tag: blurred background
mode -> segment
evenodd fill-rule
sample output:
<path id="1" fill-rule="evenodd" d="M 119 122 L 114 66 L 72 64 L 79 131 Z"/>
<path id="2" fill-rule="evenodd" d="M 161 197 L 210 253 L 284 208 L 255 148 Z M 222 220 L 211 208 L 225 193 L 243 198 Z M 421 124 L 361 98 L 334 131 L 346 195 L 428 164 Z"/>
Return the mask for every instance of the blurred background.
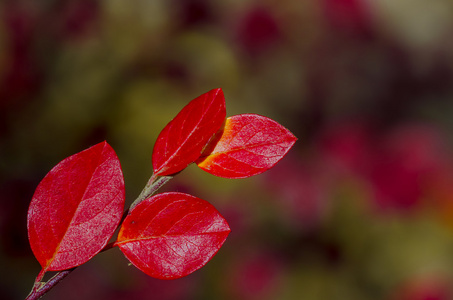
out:
<path id="1" fill-rule="evenodd" d="M 117 152 L 124 172 L 128 205 L 133 202 L 152 173 L 151 160 L 152 147 L 161 129 L 192 99 L 212 89 L 222 87 L 226 96 L 227 114 L 258 113 L 274 119 L 292 131 L 299 139 L 290 153 L 271 170 L 243 181 L 217 178 L 191 165 L 163 189 L 190 193 L 211 202 L 231 224 L 232 232 L 218 254 L 202 269 L 183 279 L 168 281 L 154 280 L 131 266 L 118 249 L 107 251 L 77 269 L 46 295 L 46 299 L 154 299 L 158 300 L 201 299 L 306 299 L 335 299 L 436 300 L 453 299 L 453 38 L 453 0 L 246 0 L 102 0 L 1 0 L 0 5 L 0 253 L 0 293 L 2 299 L 23 299 L 28 293 L 40 268 L 29 247 L 26 226 L 27 210 L 35 188 L 48 171 L 61 160 L 106 139 Z"/>

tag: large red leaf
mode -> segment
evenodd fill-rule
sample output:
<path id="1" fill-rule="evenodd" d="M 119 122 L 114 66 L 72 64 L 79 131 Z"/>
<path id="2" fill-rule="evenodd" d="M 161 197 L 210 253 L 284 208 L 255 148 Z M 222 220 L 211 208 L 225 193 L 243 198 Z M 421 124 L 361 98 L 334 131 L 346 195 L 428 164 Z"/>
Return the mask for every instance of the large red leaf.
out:
<path id="1" fill-rule="evenodd" d="M 244 178 L 264 172 L 272 167 L 286 154 L 296 141 L 297 139 L 289 130 L 273 120 L 266 117 L 254 114 L 243 114 L 227 118 L 224 128 L 219 131 L 206 148 L 203 154 L 197 161 L 198 166 L 202 169 L 216 176 L 227 178 Z"/>
<path id="2" fill-rule="evenodd" d="M 204 266 L 218 251 L 228 236 L 230 229 L 226 221 L 212 205 L 203 200 L 187 194 L 173 192 L 156 195 L 146 199 L 137 205 L 125 219 L 120 230 L 116 244 L 130 261 L 138 268 L 152 277 L 163 279 L 174 279 L 185 276 Z"/>
<path id="3" fill-rule="evenodd" d="M 162 176 L 176 173 L 182 170 L 199 157 L 203 149 L 210 139 L 222 125 L 226 116 L 225 103 L 223 92 L 220 88 L 210 91 L 196 98 L 183 108 L 173 120 L 169 122 L 159 135 L 154 148 L 152 157 L 154 174 Z"/>
<path id="4" fill-rule="evenodd" d="M 119 224 L 124 207 L 125 195 L 124 182 L 119 160 L 114 151 L 105 141 L 90 148 L 64 159 L 49 172 L 40 183 L 35 192 L 28 211 L 28 232 L 30 244 L 33 252 L 42 267 L 43 271 L 68 269 L 82 264 L 90 259 L 105 246 Z"/>

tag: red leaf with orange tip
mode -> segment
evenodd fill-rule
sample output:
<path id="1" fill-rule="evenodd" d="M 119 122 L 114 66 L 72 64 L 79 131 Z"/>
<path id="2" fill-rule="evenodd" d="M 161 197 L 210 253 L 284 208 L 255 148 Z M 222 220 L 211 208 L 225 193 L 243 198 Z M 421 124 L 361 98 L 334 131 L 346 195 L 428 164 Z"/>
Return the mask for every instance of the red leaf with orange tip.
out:
<path id="1" fill-rule="evenodd" d="M 36 189 L 28 211 L 28 234 L 31 247 L 44 272 L 49 271 L 65 270 L 82 264 L 89 260 L 105 246 L 119 224 L 123 212 L 125 197 L 124 181 L 119 160 L 114 151 L 105 141 L 69 157 L 60 162 L 45 176 Z"/>
<path id="2" fill-rule="evenodd" d="M 127 258 L 138 268 L 152 277 L 163 279 L 174 279 L 185 276 L 204 266 L 218 251 L 228 236 L 230 229 L 226 221 L 212 205 L 203 200 L 187 194 L 173 192 L 156 195 L 146 199 L 137 205 L 125 219 L 121 227 L 116 244 Z"/>
<path id="3" fill-rule="evenodd" d="M 259 174 L 271 168 L 286 154 L 296 141 L 297 139 L 289 130 L 273 120 L 266 117 L 254 114 L 242 114 L 227 118 L 224 128 L 217 133 L 205 150 L 203 154 L 197 161 L 198 166 L 202 169 L 216 176 L 227 178 L 244 178 Z"/>
<path id="4" fill-rule="evenodd" d="M 160 176 L 171 175 L 182 170 L 197 159 L 208 142 L 221 126 L 224 121 L 226 115 L 224 94 L 222 90 L 219 88 L 210 91 L 196 98 L 183 108 L 173 120 L 169 122 L 159 135 L 153 150 L 152 160 L 153 164 L 154 174 Z"/>

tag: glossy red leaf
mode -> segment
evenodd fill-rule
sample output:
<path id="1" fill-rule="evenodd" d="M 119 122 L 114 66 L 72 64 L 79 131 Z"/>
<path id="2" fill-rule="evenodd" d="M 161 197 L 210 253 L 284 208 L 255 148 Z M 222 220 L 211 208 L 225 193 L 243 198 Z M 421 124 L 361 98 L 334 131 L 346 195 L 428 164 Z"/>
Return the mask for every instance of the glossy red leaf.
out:
<path id="1" fill-rule="evenodd" d="M 254 114 L 242 114 L 227 118 L 224 128 L 219 131 L 206 148 L 203 154 L 197 161 L 198 166 L 202 169 L 216 176 L 227 178 L 244 178 L 259 174 L 271 168 L 286 154 L 296 141 L 297 139 L 290 131 L 275 121 L 266 117 Z"/>
<path id="2" fill-rule="evenodd" d="M 51 170 L 38 185 L 31 202 L 28 212 L 28 232 L 30 244 L 33 252 L 42 267 L 43 271 L 64 270 L 83 264 L 95 255 L 105 246 L 119 224 L 124 207 L 125 195 L 124 182 L 120 163 L 114 151 L 105 141 L 90 148 L 64 159 Z"/>
<path id="3" fill-rule="evenodd" d="M 154 174 L 162 176 L 176 173 L 182 170 L 197 159 L 210 139 L 222 125 L 226 116 L 225 103 L 223 92 L 220 88 L 210 91 L 196 98 L 183 108 L 173 120 L 169 122 L 159 135 L 154 148 L 152 157 Z"/>
<path id="4" fill-rule="evenodd" d="M 163 279 L 174 279 L 185 276 L 204 266 L 218 251 L 228 236 L 230 229 L 226 221 L 214 207 L 206 201 L 187 194 L 173 192 L 156 195 L 146 199 L 137 205 L 125 219 L 120 230 L 116 244 L 130 261 L 138 268 L 152 277 Z"/>

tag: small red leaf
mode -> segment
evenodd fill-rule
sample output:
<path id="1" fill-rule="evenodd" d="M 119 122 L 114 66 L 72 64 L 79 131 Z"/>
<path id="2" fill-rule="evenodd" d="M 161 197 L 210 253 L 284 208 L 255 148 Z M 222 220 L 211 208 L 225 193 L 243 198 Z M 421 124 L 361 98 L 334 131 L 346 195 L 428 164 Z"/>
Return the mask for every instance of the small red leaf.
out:
<path id="1" fill-rule="evenodd" d="M 222 90 L 219 88 L 210 91 L 196 98 L 183 108 L 173 120 L 169 122 L 159 135 L 154 148 L 152 157 L 154 174 L 162 176 L 174 174 L 182 170 L 199 157 L 203 149 L 210 139 L 217 131 L 223 123 L 226 115 L 224 94 Z"/>
<path id="2" fill-rule="evenodd" d="M 116 244 L 130 261 L 138 268 L 152 277 L 163 279 L 174 279 L 185 276 L 204 266 L 218 251 L 228 236 L 230 229 L 226 221 L 212 205 L 203 200 L 187 194 L 173 192 L 156 195 L 146 199 L 137 205 L 125 219 L 120 230 Z"/>
<path id="3" fill-rule="evenodd" d="M 289 130 L 273 120 L 266 117 L 254 114 L 243 114 L 227 118 L 224 128 L 218 132 L 206 149 L 201 157 L 197 161 L 198 166 L 205 171 L 217 176 L 227 178 L 244 178 L 259 174 L 271 168 L 286 154 L 296 141 L 297 139 Z"/>
<path id="4" fill-rule="evenodd" d="M 44 271 L 65 270 L 82 264 L 89 260 L 105 246 L 119 224 L 124 207 L 125 195 L 124 182 L 119 160 L 114 151 L 105 141 L 69 157 L 60 162 L 45 176 L 36 189 L 28 211 L 28 232 L 30 244 L 33 252 Z"/>

